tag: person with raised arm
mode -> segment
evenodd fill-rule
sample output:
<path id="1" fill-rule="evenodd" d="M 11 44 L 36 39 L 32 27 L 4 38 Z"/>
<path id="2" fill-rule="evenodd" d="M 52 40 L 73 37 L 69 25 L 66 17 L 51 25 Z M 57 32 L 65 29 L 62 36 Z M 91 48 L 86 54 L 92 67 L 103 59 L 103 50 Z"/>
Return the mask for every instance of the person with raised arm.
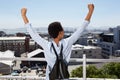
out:
<path id="1" fill-rule="evenodd" d="M 21 9 L 21 15 L 22 15 L 22 17 L 25 24 L 25 26 L 27 28 L 27 30 L 34 41 L 37 42 L 37 44 L 39 44 L 44 49 L 44 55 L 45 55 L 45 58 L 47 63 L 47 69 L 46 69 L 46 80 L 64 79 L 63 78 L 69 78 L 69 74 L 67 73 L 67 75 L 65 74 L 66 72 L 64 72 L 64 71 L 67 71 L 68 72 L 66 67 L 65 69 L 63 68 L 64 63 L 63 64 L 61 62 L 59 62 L 59 56 L 60 56 L 60 59 L 64 60 L 66 62 L 67 65 L 69 63 L 70 57 L 71 56 L 71 49 L 73 44 L 78 40 L 88 25 L 90 23 L 91 17 L 92 15 L 94 10 L 94 5 L 93 4 L 88 4 L 88 12 L 87 15 L 84 20 L 83 24 L 69 37 L 64 39 L 62 38 L 64 37 L 64 30 L 60 22 L 57 21 L 55 22 L 50 23 L 48 27 L 48 32 L 52 39 L 52 41 L 48 41 L 43 38 L 34 30 L 30 22 L 30 24 L 28 18 L 27 18 L 26 13 L 27 13 L 27 9 L 26 8 L 23 8 Z M 56 67 L 57 63 L 61 63 L 62 65 L 60 66 L 60 64 L 58 64 L 59 66 Z M 64 69 L 62 73 L 62 68 Z M 61 56 L 63 57 L 61 58 Z M 61 67 L 62 66 L 62 68 Z"/>

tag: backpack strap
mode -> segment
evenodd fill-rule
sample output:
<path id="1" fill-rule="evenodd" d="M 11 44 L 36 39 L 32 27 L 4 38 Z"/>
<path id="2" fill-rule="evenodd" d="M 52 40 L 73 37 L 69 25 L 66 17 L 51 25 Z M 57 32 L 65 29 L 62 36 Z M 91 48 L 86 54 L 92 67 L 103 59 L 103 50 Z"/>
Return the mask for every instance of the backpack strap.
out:
<path id="1" fill-rule="evenodd" d="M 57 58 L 58 60 L 59 58 L 59 57 L 55 48 L 52 42 L 52 45 L 50 46 L 52 46 L 54 51 Z M 62 50 L 63 52 L 63 45 L 61 44 L 60 56 L 63 60 Z"/>
<path id="2" fill-rule="evenodd" d="M 63 60 L 63 52 L 62 54 L 63 48 L 63 44 L 61 44 L 61 47 L 60 56 Z"/>
<path id="3" fill-rule="evenodd" d="M 53 48 L 55 54 L 58 60 L 58 56 L 57 51 L 56 51 L 54 46 L 52 42 L 52 45 L 51 45 Z"/>

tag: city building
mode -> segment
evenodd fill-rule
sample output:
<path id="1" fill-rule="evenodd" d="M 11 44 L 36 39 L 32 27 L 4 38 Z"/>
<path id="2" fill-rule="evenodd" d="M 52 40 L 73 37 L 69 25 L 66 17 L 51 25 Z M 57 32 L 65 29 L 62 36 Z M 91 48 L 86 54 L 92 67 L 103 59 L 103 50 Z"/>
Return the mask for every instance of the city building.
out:
<path id="1" fill-rule="evenodd" d="M 77 40 L 78 41 L 74 44 L 86 45 L 85 46 L 91 45 L 92 46 L 97 46 L 98 40 L 99 35 L 103 32 L 92 32 L 88 33 L 88 32 L 84 34 Z"/>
<path id="2" fill-rule="evenodd" d="M 118 27 L 113 28 L 112 32 L 108 31 L 110 33 L 105 33 L 100 36 L 98 44 L 102 49 L 103 50 L 101 51 L 107 55 L 111 56 L 115 55 L 115 51 L 120 49 L 120 26 L 116 26 Z M 117 56 L 118 56 L 118 55 L 117 54 Z M 120 55 L 119 54 L 119 56 L 120 56 Z"/>
<path id="3" fill-rule="evenodd" d="M 15 56 L 20 56 L 20 54 L 29 50 L 29 38 L 27 37 L 0 37 L 0 51 L 3 51 L 10 50 L 15 52 Z"/>
<path id="4" fill-rule="evenodd" d="M 10 74 L 11 72 L 12 67 L 10 67 L 14 65 L 13 60 L 5 61 L 7 60 L 0 60 L 0 74 Z M 2 52 L 0 50 L 0 58 L 15 58 L 14 53 L 14 51 L 6 50 L 8 51 Z"/>
<path id="5" fill-rule="evenodd" d="M 85 55 L 86 53 L 87 58 L 102 58 L 101 51 L 103 50 L 99 47 L 91 46 L 85 46 L 77 44 L 76 44 L 72 46 L 72 49 L 71 58 L 82 58 L 84 53 Z"/>

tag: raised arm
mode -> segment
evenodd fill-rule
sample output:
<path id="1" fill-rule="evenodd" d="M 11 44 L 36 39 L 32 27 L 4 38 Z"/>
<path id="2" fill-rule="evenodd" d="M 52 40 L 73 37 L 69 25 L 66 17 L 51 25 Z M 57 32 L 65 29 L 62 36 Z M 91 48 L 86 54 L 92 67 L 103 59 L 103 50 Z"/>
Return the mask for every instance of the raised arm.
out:
<path id="1" fill-rule="evenodd" d="M 27 29 L 27 33 L 28 31 L 30 35 L 35 42 L 37 42 L 37 44 L 38 44 L 43 48 L 44 48 L 48 45 L 48 41 L 44 39 L 40 36 L 39 35 L 36 31 L 36 30 L 33 29 L 31 24 L 30 24 L 28 19 L 26 15 L 27 11 L 27 9 L 26 8 L 22 8 L 21 10 L 21 14 L 24 22 Z"/>
<path id="2" fill-rule="evenodd" d="M 89 23 L 94 10 L 94 5 L 92 4 L 88 4 L 88 8 L 89 10 L 86 17 L 85 16 L 85 20 L 81 27 L 78 28 L 70 37 L 66 39 L 68 41 L 69 45 L 71 45 L 77 41 L 79 39 L 83 32 L 85 30 Z"/>
<path id="3" fill-rule="evenodd" d="M 85 19 L 85 20 L 90 21 L 92 15 L 94 10 L 94 5 L 92 4 L 88 4 L 88 7 L 89 11 Z"/>
<path id="4" fill-rule="evenodd" d="M 29 21 L 26 15 L 27 11 L 27 9 L 26 8 L 22 8 L 21 11 L 21 15 L 25 24 L 29 23 Z"/>

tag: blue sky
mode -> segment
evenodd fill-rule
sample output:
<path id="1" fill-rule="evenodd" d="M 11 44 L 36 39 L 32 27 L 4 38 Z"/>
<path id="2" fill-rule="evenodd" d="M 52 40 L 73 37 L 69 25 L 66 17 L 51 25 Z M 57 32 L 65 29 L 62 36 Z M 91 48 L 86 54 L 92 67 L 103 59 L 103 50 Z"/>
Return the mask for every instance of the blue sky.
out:
<path id="1" fill-rule="evenodd" d="M 95 7 L 95 10 L 91 20 L 90 26 L 88 27 L 93 28 L 102 28 L 115 27 L 118 25 L 120 25 L 120 4 L 119 6 L 120 0 L 0 0 L 0 27 L 1 29 L 18 28 L 23 28 L 24 26 L 24 24 L 21 17 L 20 10 L 22 7 L 26 7 L 28 10 L 28 11 L 27 15 L 30 21 L 33 25 L 35 27 L 47 27 L 49 23 L 53 22 L 54 21 L 59 21 L 62 23 L 63 27 L 75 27 L 75 28 L 80 26 L 84 20 L 85 17 L 88 11 L 87 4 L 90 3 L 94 3 Z"/>

